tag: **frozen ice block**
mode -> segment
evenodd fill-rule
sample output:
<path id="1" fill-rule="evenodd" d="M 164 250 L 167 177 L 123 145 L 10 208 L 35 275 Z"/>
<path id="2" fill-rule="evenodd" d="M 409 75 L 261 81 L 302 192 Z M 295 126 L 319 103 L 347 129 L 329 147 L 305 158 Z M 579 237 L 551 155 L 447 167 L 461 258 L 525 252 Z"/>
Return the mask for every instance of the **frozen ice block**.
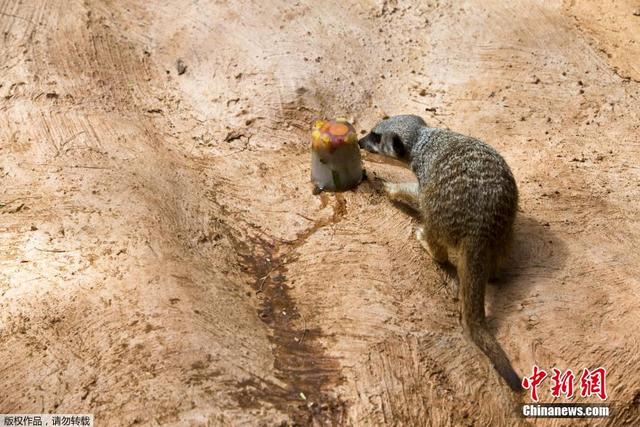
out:
<path id="1" fill-rule="evenodd" d="M 355 128 L 345 119 L 338 118 L 334 120 L 317 120 L 313 126 L 312 133 L 311 156 L 312 160 L 311 171 L 311 178 L 315 186 L 315 192 L 328 191 L 343 191 L 354 187 L 360 183 L 363 177 L 362 163 Z"/>

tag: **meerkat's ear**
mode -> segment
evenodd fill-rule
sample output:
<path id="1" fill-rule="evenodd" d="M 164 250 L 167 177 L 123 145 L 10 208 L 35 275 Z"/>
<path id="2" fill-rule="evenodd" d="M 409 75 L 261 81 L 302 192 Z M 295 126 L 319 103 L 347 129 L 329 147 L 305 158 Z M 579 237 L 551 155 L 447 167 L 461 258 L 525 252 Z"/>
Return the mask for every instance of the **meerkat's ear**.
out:
<path id="1" fill-rule="evenodd" d="M 388 155 L 400 159 L 404 158 L 406 153 L 406 149 L 399 135 L 394 132 L 385 132 L 382 136 L 382 143 L 383 151 Z"/>

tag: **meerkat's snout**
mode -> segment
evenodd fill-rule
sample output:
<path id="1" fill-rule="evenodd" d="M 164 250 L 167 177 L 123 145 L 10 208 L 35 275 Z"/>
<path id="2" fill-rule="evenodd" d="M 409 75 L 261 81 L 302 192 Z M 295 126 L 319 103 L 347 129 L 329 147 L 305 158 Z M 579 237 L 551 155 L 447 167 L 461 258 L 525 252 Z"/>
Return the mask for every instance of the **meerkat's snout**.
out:
<path id="1" fill-rule="evenodd" d="M 372 133 L 369 133 L 362 138 L 358 140 L 358 144 L 360 148 L 373 153 L 379 153 L 378 145 L 380 144 L 380 135 Z"/>

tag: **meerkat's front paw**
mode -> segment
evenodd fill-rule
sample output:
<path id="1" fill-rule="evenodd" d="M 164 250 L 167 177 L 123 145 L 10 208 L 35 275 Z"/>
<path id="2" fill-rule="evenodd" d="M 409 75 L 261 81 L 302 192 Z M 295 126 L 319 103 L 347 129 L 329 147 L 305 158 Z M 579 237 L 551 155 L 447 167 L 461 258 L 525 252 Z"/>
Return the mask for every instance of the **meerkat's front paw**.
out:
<path id="1" fill-rule="evenodd" d="M 397 197 L 398 193 L 398 188 L 397 184 L 392 183 L 384 181 L 383 185 L 383 189 L 385 193 L 390 199 L 394 199 Z"/>
<path id="2" fill-rule="evenodd" d="M 423 226 L 421 226 L 417 228 L 415 232 L 415 236 L 417 240 L 426 251 L 431 255 L 431 252 L 425 237 L 425 230 Z"/>
<path id="3" fill-rule="evenodd" d="M 407 205 L 415 210 L 419 210 L 419 199 L 418 201 L 419 188 L 417 183 L 395 183 L 383 182 L 383 188 L 389 199 L 393 201 L 400 202 Z"/>

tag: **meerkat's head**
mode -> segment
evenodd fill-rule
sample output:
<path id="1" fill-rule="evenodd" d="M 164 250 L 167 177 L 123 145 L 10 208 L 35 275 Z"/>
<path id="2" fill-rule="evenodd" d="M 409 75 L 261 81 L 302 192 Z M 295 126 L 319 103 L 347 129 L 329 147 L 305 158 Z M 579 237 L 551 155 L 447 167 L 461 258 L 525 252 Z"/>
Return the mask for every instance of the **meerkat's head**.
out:
<path id="1" fill-rule="evenodd" d="M 427 126 L 423 119 L 418 116 L 412 115 L 397 115 L 379 122 L 370 132 L 358 141 L 360 147 L 370 152 L 384 155 L 404 161 L 410 161 L 409 156 L 412 148 L 419 137 L 420 129 Z"/>

